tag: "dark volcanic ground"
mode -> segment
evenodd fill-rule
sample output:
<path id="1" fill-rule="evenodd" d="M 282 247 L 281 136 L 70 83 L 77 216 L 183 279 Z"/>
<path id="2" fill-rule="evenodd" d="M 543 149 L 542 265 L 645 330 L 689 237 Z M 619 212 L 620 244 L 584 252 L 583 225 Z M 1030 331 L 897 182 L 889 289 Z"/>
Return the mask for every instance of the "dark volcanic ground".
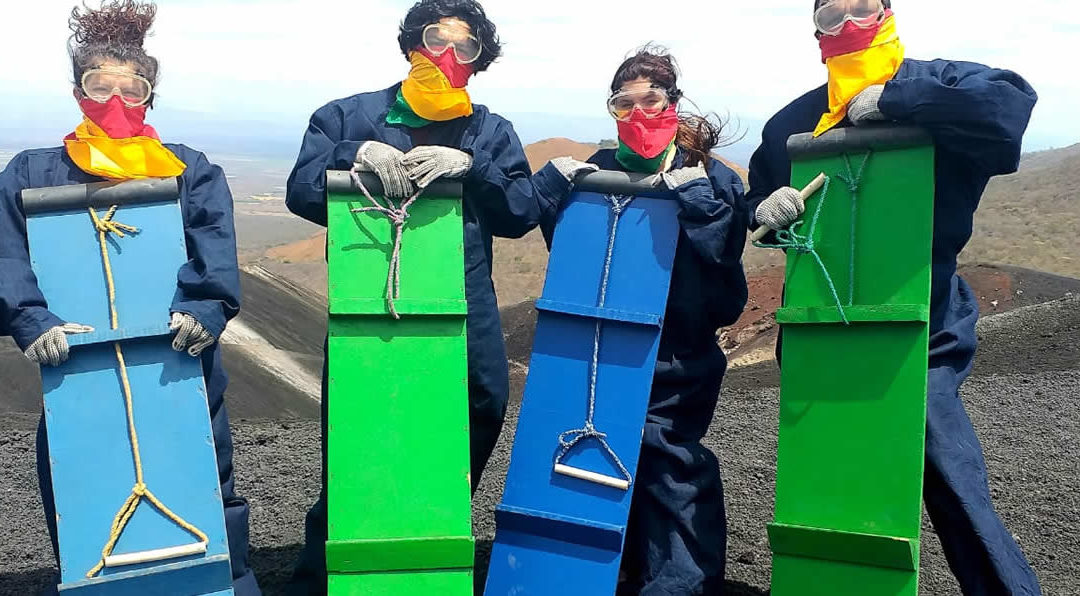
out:
<path id="1" fill-rule="evenodd" d="M 962 393 L 986 450 L 995 505 L 1036 568 L 1046 595 L 1080 595 L 1080 541 L 1076 536 L 1076 516 L 1080 506 L 1080 328 L 1080 295 L 987 318 L 980 323 L 981 346 L 975 374 Z M 728 572 L 729 594 L 767 594 L 770 562 L 765 526 L 771 518 L 778 407 L 777 375 L 771 362 L 730 371 L 719 408 L 706 442 L 722 457 L 729 521 Z M 314 418 L 234 421 L 238 490 L 252 502 L 252 561 L 267 594 L 278 594 L 300 546 L 304 512 L 317 493 L 319 426 Z M 32 594 L 52 580 L 51 558 L 34 475 L 33 431 L 36 415 L 0 412 L 0 595 Z M 516 418 L 515 404 L 475 502 L 474 526 L 479 545 L 477 583 L 482 585 L 488 547 L 494 531 L 492 511 L 500 495 Z M 946 595 L 959 593 L 930 526 L 924 535 L 921 585 L 923 594 Z M 515 391 L 519 396 L 524 372 L 520 356 L 529 341 L 519 335 L 528 323 L 507 321 Z M 247 394 L 237 403 L 239 411 L 252 412 Z"/>

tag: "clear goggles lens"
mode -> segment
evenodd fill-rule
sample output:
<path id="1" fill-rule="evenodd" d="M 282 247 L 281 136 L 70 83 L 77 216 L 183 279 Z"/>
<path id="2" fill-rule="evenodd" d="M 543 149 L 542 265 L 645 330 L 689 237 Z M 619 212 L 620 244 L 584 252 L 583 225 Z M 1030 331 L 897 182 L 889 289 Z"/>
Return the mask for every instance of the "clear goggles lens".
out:
<path id="1" fill-rule="evenodd" d="M 667 110 L 670 105 L 670 99 L 668 95 L 663 89 L 651 88 L 646 90 L 628 91 L 618 92 L 610 97 L 607 104 L 609 113 L 617 120 L 626 121 L 630 119 L 635 109 L 639 109 L 648 118 L 655 118 Z"/>
<path id="2" fill-rule="evenodd" d="M 837 35 L 841 33 L 846 23 L 850 22 L 861 28 L 870 28 L 880 23 L 886 12 L 881 0 L 829 0 L 815 11 L 814 19 L 816 27 L 824 35 Z"/>
<path id="3" fill-rule="evenodd" d="M 427 26 L 423 32 L 423 46 L 434 55 L 440 56 L 452 48 L 457 62 L 461 64 L 469 64 L 478 60 L 482 52 L 482 46 L 479 40 L 459 27 L 452 26 L 436 23 Z"/>
<path id="4" fill-rule="evenodd" d="M 82 77 L 81 86 L 84 93 L 87 97 L 100 103 L 105 103 L 115 95 L 120 97 L 124 104 L 130 107 L 136 107 L 146 104 L 150 99 L 152 92 L 152 86 L 148 80 L 143 77 L 127 72 L 106 68 L 87 70 Z"/>

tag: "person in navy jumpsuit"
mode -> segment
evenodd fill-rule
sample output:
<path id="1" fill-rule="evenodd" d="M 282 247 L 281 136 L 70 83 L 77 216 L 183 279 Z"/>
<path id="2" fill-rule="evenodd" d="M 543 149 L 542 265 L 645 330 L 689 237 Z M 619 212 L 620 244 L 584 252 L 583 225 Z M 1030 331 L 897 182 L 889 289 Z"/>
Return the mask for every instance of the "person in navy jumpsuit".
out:
<path id="1" fill-rule="evenodd" d="M 963 61 L 905 59 L 892 81 L 866 92 L 873 100 L 868 110 L 876 113 L 866 120 L 885 120 L 922 127 L 932 135 L 936 150 L 927 421 L 924 501 L 951 568 L 965 595 L 1040 595 L 1039 583 L 1021 550 L 991 505 L 986 468 L 980 444 L 959 394 L 960 386 L 972 371 L 976 348 L 977 299 L 969 285 L 957 274 L 957 258 L 972 235 L 974 214 L 990 178 L 1018 170 L 1022 139 L 1038 95 L 1019 74 Z M 785 148 L 789 136 L 812 131 L 829 107 L 825 85 L 796 99 L 765 124 L 761 143 L 750 163 L 748 202 L 753 215 L 774 193 L 790 184 L 790 162 Z M 863 124 L 851 111 L 840 126 Z M 760 225 L 755 217 L 750 226 Z"/>
<path id="2" fill-rule="evenodd" d="M 287 206 L 293 213 L 324 227 L 327 222 L 326 171 L 348 170 L 363 159 L 365 145 L 392 156 L 374 170 L 377 175 L 401 167 L 402 154 L 416 155 L 414 150 L 448 154 L 465 163 L 453 173 L 443 170 L 445 176 L 455 175 L 462 184 L 465 254 L 465 290 L 467 302 L 467 339 L 472 483 L 474 491 L 501 431 L 509 397 L 508 363 L 492 276 L 492 237 L 520 238 L 539 224 L 539 209 L 525 152 L 510 122 L 478 104 L 471 104 L 471 114 L 446 120 L 406 124 L 394 120 L 391 114 L 402 106 L 402 84 L 330 102 L 313 113 L 298 158 L 287 185 Z M 420 48 L 420 32 L 448 21 L 464 22 L 473 36 L 480 39 L 482 51 L 470 66 L 479 74 L 499 55 L 500 47 L 494 28 L 477 1 L 425 0 L 415 5 L 403 21 L 399 42 L 406 57 Z M 323 376 L 323 472 L 321 497 L 308 513 L 306 524 L 306 543 L 290 585 L 291 594 L 322 594 L 326 591 L 325 544 L 327 533 L 326 504 L 326 367 Z M 416 190 L 407 182 L 408 191 Z"/>

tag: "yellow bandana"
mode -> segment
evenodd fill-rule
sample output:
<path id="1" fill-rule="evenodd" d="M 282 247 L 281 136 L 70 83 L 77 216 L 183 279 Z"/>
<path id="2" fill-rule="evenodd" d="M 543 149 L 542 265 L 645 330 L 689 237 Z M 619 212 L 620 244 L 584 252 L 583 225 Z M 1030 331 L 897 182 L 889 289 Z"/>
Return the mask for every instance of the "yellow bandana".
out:
<path id="1" fill-rule="evenodd" d="M 414 51 L 409 54 L 412 68 L 407 79 L 402 83 L 401 90 L 402 96 L 416 115 L 431 121 L 447 121 L 472 115 L 473 111 L 470 97 L 465 89 L 452 87 L 446 75 L 429 59 L 421 53 Z"/>
<path id="2" fill-rule="evenodd" d="M 878 33 L 867 49 L 828 58 L 826 62 L 829 73 L 828 91 L 830 111 L 822 116 L 814 132 L 814 137 L 819 136 L 840 123 L 846 116 L 849 103 L 860 93 L 869 87 L 886 83 L 894 78 L 904 59 L 904 47 L 899 40 L 894 17 L 890 15 L 882 24 Z"/>
<path id="3" fill-rule="evenodd" d="M 184 172 L 187 166 L 157 139 L 141 136 L 122 139 L 113 139 L 89 119 L 85 118 L 72 135 L 65 139 L 67 153 L 79 168 L 89 174 L 116 180 L 127 180 L 154 177 L 176 177 Z"/>

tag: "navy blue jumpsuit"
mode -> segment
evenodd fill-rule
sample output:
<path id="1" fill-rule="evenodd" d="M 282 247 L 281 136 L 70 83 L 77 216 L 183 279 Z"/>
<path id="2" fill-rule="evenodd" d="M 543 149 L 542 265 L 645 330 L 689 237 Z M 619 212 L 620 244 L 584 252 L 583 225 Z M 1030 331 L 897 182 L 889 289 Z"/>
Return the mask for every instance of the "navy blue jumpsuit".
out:
<path id="1" fill-rule="evenodd" d="M 718 345 L 717 330 L 736 322 L 746 305 L 748 290 L 741 259 L 745 242 L 748 217 L 741 178 L 721 163 L 711 159 L 707 168 L 708 180 L 694 180 L 675 189 L 680 205 L 680 232 L 672 273 L 672 278 L 632 500 L 623 566 L 627 579 L 620 587 L 619 594 L 665 595 L 717 594 L 722 592 L 726 552 L 726 521 L 719 461 L 701 442 L 714 416 L 728 361 Z M 541 226 L 550 246 L 559 205 L 569 191 L 569 182 L 550 164 L 534 176 L 543 211 Z M 613 150 L 601 150 L 588 160 L 602 169 L 624 171 Z M 680 149 L 672 168 L 683 167 L 686 157 Z"/>
<path id="2" fill-rule="evenodd" d="M 501 431 L 509 395 L 508 363 L 492 278 L 492 236 L 518 238 L 535 228 L 539 220 L 539 209 L 525 153 L 511 124 L 482 105 L 474 105 L 473 115 L 417 128 L 387 124 L 386 117 L 397 98 L 400 83 L 390 88 L 334 101 L 315 112 L 311 119 L 296 164 L 287 184 L 287 206 L 292 212 L 316 224 L 326 226 L 327 218 L 325 171 L 351 169 L 361 143 L 375 140 L 406 152 L 419 145 L 439 145 L 459 149 L 473 156 L 473 166 L 463 178 L 465 263 L 465 291 L 468 304 L 467 323 L 468 380 L 470 412 L 472 482 L 474 490 Z M 326 477 L 326 370 L 323 366 L 323 465 L 322 496 L 308 514 L 306 524 L 306 543 L 292 583 L 295 594 L 325 594 L 325 545 L 327 530 L 325 497 Z"/>
<path id="3" fill-rule="evenodd" d="M 932 135 L 936 148 L 929 371 L 924 501 L 954 574 L 966 595 L 1040 595 L 1038 582 L 1021 551 L 992 507 L 982 449 L 957 391 L 972 369 L 976 346 L 977 301 L 969 285 L 957 275 L 957 257 L 972 235 L 973 217 L 990 177 L 1012 173 L 1018 169 L 1022 138 L 1038 96 L 1028 83 L 1015 73 L 966 62 L 905 60 L 895 78 L 886 85 L 879 107 L 890 120 L 923 127 Z M 751 159 L 749 200 L 751 213 L 776 189 L 790 184 L 790 164 L 785 145 L 790 135 L 812 131 L 829 104 L 825 85 L 797 99 L 774 116 L 764 127 L 762 144 Z"/>
<path id="4" fill-rule="evenodd" d="M 181 176 L 180 199 L 189 261 L 178 270 L 178 291 L 169 311 L 162 311 L 162 322 L 167 321 L 171 311 L 191 314 L 209 331 L 219 338 L 228 321 L 239 313 L 240 291 L 231 193 L 221 168 L 211 164 L 203 154 L 182 145 L 165 144 L 188 167 Z M 49 311 L 30 264 L 25 218 L 19 193 L 24 189 L 100 182 L 101 178 L 83 172 L 70 159 L 63 147 L 25 151 L 15 157 L 0 176 L 0 302 L 0 334 L 10 334 L 24 350 L 47 330 L 65 322 Z M 233 450 L 224 396 L 228 381 L 217 343 L 201 353 L 214 437 L 236 596 L 261 594 L 248 562 L 248 503 L 235 494 L 232 460 Z M 38 479 L 55 556 L 57 549 L 55 511 L 43 415 L 38 427 L 37 444 Z"/>

